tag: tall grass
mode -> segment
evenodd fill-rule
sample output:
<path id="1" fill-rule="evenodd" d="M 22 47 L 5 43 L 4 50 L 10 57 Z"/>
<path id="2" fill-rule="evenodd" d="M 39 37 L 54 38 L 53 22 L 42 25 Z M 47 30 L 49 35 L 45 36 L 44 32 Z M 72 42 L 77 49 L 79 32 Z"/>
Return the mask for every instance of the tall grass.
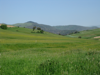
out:
<path id="1" fill-rule="evenodd" d="M 99 44 L 100 46 L 100 41 L 98 40 L 82 39 L 74 38 L 70 38 L 53 34 L 45 32 L 44 34 L 32 33 L 31 34 L 31 30 L 24 28 L 20 28 L 14 27 L 16 28 L 8 28 L 8 30 L 4 30 L 0 29 L 0 74 L 3 75 L 99 75 L 100 73 L 100 49 Z M 17 28 L 19 31 L 18 33 L 16 30 Z"/>
<path id="2" fill-rule="evenodd" d="M 100 73 L 100 52 L 94 51 L 83 51 L 79 50 L 73 51 L 75 50 L 69 51 L 65 51 L 64 49 L 62 53 L 62 51 L 58 52 L 57 53 L 50 49 L 49 50 L 45 49 L 32 49 L 28 50 L 20 51 L 15 52 L 17 51 L 11 52 L 7 52 L 2 54 L 1 65 L 2 65 L 1 68 L 1 74 L 19 75 L 17 74 L 24 75 L 29 74 L 29 75 L 33 74 L 31 75 L 67 75 L 65 74 L 72 75 L 95 75 L 93 74 L 99 75 Z M 6 57 L 5 55 L 6 53 Z"/>

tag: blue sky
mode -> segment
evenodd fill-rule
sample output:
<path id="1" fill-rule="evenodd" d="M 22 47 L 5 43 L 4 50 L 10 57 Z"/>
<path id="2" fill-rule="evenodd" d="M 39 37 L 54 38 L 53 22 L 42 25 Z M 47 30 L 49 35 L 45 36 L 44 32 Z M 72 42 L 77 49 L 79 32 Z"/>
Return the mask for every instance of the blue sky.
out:
<path id="1" fill-rule="evenodd" d="M 0 0 L 0 23 L 12 24 L 19 23 L 23 23 L 28 21 L 32 21 L 43 24 L 52 25 L 52 26 L 55 25 L 72 25 L 72 24 L 76 25 L 91 26 L 96 25 L 100 25 L 100 0 Z"/>

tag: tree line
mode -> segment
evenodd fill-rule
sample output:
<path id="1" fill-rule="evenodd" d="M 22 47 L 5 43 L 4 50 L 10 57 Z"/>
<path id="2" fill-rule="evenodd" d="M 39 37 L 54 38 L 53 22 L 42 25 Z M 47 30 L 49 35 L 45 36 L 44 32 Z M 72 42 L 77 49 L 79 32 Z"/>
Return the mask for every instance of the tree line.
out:
<path id="1" fill-rule="evenodd" d="M 37 31 L 38 29 L 37 33 L 44 33 L 44 29 L 43 31 L 40 27 L 37 27 Z M 33 32 L 36 28 L 36 27 L 35 25 L 33 28 Z"/>
<path id="2" fill-rule="evenodd" d="M 7 29 L 7 25 L 5 24 L 1 24 L 0 28 L 3 29 Z"/>

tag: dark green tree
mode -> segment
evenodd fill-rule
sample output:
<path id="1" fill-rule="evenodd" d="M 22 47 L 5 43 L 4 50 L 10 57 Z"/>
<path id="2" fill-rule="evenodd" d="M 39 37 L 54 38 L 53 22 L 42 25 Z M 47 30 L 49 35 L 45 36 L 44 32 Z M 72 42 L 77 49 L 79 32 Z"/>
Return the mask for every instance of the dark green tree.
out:
<path id="1" fill-rule="evenodd" d="M 59 35 L 61 35 L 60 32 Z"/>
<path id="2" fill-rule="evenodd" d="M 35 25 L 33 28 L 33 32 L 36 28 L 36 27 Z"/>
<path id="3" fill-rule="evenodd" d="M 78 38 L 82 38 L 80 35 Z"/>
<path id="4" fill-rule="evenodd" d="M 1 28 L 3 29 L 7 29 L 7 25 L 5 24 L 1 24 Z"/>
<path id="5" fill-rule="evenodd" d="M 40 30 L 40 33 L 44 33 L 44 30 Z"/>
<path id="6" fill-rule="evenodd" d="M 42 29 L 38 27 L 37 30 L 41 30 Z"/>

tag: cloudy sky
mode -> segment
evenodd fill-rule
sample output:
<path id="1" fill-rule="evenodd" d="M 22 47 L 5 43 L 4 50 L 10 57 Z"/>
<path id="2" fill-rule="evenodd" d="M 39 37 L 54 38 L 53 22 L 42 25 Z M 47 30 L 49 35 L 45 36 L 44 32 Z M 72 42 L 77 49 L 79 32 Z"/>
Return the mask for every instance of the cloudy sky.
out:
<path id="1" fill-rule="evenodd" d="M 52 25 L 52 26 L 55 25 L 80 25 L 87 26 L 100 25 L 100 0 L 0 0 L 0 23 L 13 24 L 17 23 L 21 23 L 29 21 L 32 21 L 43 24 Z"/>

